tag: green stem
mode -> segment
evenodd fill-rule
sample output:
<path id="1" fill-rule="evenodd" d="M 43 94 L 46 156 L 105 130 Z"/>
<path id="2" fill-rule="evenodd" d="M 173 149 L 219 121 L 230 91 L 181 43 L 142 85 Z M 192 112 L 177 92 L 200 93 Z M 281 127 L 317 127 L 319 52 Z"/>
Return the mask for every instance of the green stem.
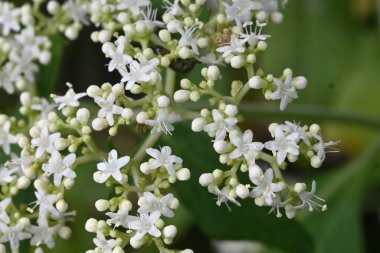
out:
<path id="1" fill-rule="evenodd" d="M 236 105 L 237 104 L 241 103 L 240 102 L 249 90 L 250 90 L 249 83 L 248 81 L 254 76 L 254 71 L 253 66 L 249 65 L 250 66 L 246 66 L 246 68 L 248 80 L 238 93 L 235 98 Z"/>
<path id="2" fill-rule="evenodd" d="M 162 134 L 161 131 L 160 133 L 154 134 L 150 134 L 143 143 L 135 154 L 132 160 L 134 164 L 139 164 L 144 158 L 146 154 L 146 149 L 153 146 L 158 140 Z"/>
<path id="3" fill-rule="evenodd" d="M 172 68 L 167 68 L 166 74 L 165 85 L 165 92 L 171 97 L 173 96 L 175 87 L 176 77 L 176 72 L 171 69 Z"/>
<path id="4" fill-rule="evenodd" d="M 276 178 L 282 181 L 284 180 L 282 174 L 275 158 L 275 157 L 272 156 L 262 152 L 261 151 L 259 159 L 263 160 L 270 164 L 274 172 Z"/>

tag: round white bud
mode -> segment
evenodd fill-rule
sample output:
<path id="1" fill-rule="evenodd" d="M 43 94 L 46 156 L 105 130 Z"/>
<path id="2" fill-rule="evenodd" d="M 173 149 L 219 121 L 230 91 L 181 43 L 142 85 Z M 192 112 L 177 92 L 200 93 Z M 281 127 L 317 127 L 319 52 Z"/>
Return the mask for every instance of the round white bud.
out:
<path id="1" fill-rule="evenodd" d="M 265 51 L 267 47 L 267 43 L 263 41 L 259 41 L 257 45 L 257 48 L 262 51 Z"/>
<path id="2" fill-rule="evenodd" d="M 160 62 L 160 64 L 164 67 L 168 67 L 170 65 L 170 61 L 169 57 L 165 56 L 162 56 Z"/>
<path id="3" fill-rule="evenodd" d="M 25 189 L 29 187 L 31 182 L 29 178 L 25 176 L 20 176 L 22 177 L 18 178 L 17 183 L 17 188 L 20 189 Z"/>
<path id="4" fill-rule="evenodd" d="M 39 55 L 39 62 L 44 65 L 48 64 L 50 62 L 51 58 L 51 53 L 48 51 L 42 51 Z"/>
<path id="5" fill-rule="evenodd" d="M 218 67 L 214 65 L 210 66 L 209 65 L 207 72 L 207 76 L 209 80 L 213 80 L 214 81 L 218 80 L 220 77 L 220 71 Z"/>
<path id="6" fill-rule="evenodd" d="M 264 86 L 264 82 L 261 77 L 257 76 L 254 76 L 250 78 L 248 82 L 249 83 L 249 87 L 253 89 L 260 89 Z"/>
<path id="7" fill-rule="evenodd" d="M 104 43 L 110 41 L 111 37 L 111 35 L 110 31 L 107 30 L 103 30 L 99 32 L 99 37 L 98 35 L 99 42 Z"/>
<path id="8" fill-rule="evenodd" d="M 244 58 L 242 56 L 238 55 L 239 56 L 233 56 L 231 59 L 231 67 L 238 69 L 244 66 L 245 62 Z"/>
<path id="9" fill-rule="evenodd" d="M 293 79 L 291 83 L 293 87 L 295 87 L 297 89 L 302 89 L 306 88 L 307 84 L 308 83 L 306 78 L 302 76 L 298 76 Z"/>
<path id="10" fill-rule="evenodd" d="M 129 242 L 132 247 L 136 249 L 141 248 L 146 242 L 146 241 L 145 237 L 143 237 L 140 239 L 139 240 L 134 237 L 132 237 Z"/>
<path id="11" fill-rule="evenodd" d="M 102 118 L 95 118 L 92 122 L 92 128 L 96 131 L 100 131 L 108 127 L 108 123 L 106 119 Z"/>
<path id="12" fill-rule="evenodd" d="M 147 119 L 149 118 L 149 114 L 147 112 L 143 111 L 139 113 L 138 113 L 136 117 L 136 121 L 140 124 L 144 124 Z"/>
<path id="13" fill-rule="evenodd" d="M 313 124 L 309 127 L 309 131 L 313 134 L 317 134 L 319 133 L 321 129 L 319 125 L 317 124 Z"/>
<path id="14" fill-rule="evenodd" d="M 169 207 L 169 208 L 173 209 L 177 209 L 179 206 L 179 202 L 177 198 L 175 198 L 170 202 Z"/>
<path id="15" fill-rule="evenodd" d="M 229 151 L 229 147 L 227 142 L 223 140 L 217 140 L 219 141 L 215 141 L 213 145 L 214 149 L 217 153 L 221 154 L 225 153 Z"/>
<path id="16" fill-rule="evenodd" d="M 28 138 L 24 136 L 20 136 L 18 139 L 17 144 L 18 144 L 20 148 L 24 149 L 28 147 L 29 146 L 29 142 Z"/>
<path id="17" fill-rule="evenodd" d="M 316 156 L 313 156 L 310 161 L 311 162 L 311 166 L 314 168 L 319 168 L 322 164 L 323 161 L 322 161 L 320 157 Z"/>
<path id="18" fill-rule="evenodd" d="M 72 26 L 66 28 L 64 33 L 67 38 L 71 40 L 75 40 L 78 36 L 78 29 Z"/>
<path id="19" fill-rule="evenodd" d="M 140 171 L 145 174 L 147 175 L 150 174 L 151 170 L 148 162 L 145 162 L 141 164 L 140 167 Z"/>
<path id="20" fill-rule="evenodd" d="M 170 103 L 170 99 L 166 96 L 162 95 L 158 97 L 157 100 L 158 106 L 162 108 L 168 107 Z"/>
<path id="21" fill-rule="evenodd" d="M 161 219 L 158 219 L 155 223 L 154 225 L 158 228 L 161 229 L 165 226 L 165 222 Z"/>
<path id="22" fill-rule="evenodd" d="M 181 89 L 182 90 L 177 90 L 174 94 L 174 100 L 179 103 L 182 103 L 188 101 L 190 97 L 190 91 Z"/>
<path id="23" fill-rule="evenodd" d="M 170 41 L 171 41 L 171 35 L 169 31 L 165 29 L 163 29 L 159 31 L 159 37 L 162 41 L 166 43 Z"/>
<path id="24" fill-rule="evenodd" d="M 211 173 L 205 173 L 201 175 L 199 179 L 199 183 L 203 186 L 205 187 L 213 183 L 215 179 L 213 174 Z"/>
<path id="25" fill-rule="evenodd" d="M 202 117 L 197 117 L 199 118 L 195 118 L 192 122 L 191 127 L 192 131 L 196 132 L 200 132 L 203 131 L 204 127 L 207 123 L 206 119 Z"/>
<path id="26" fill-rule="evenodd" d="M 287 69 L 284 69 L 283 74 L 285 77 L 292 76 L 293 75 L 293 71 L 289 68 L 285 68 Z"/>
<path id="27" fill-rule="evenodd" d="M 237 115 L 238 114 L 238 110 L 236 105 L 229 104 L 227 105 L 226 106 L 224 110 L 225 114 L 231 117 L 233 117 Z"/>
<path id="28" fill-rule="evenodd" d="M 70 189 L 74 184 L 75 181 L 74 180 L 69 178 L 65 178 L 63 181 L 63 185 L 64 185 L 66 189 Z"/>
<path id="29" fill-rule="evenodd" d="M 192 52 L 189 48 L 185 47 L 181 47 L 178 53 L 180 57 L 180 58 L 184 59 L 188 59 L 191 58 L 193 54 L 192 53 Z"/>
<path id="30" fill-rule="evenodd" d="M 199 38 L 198 37 L 197 44 L 200 49 L 201 48 L 205 48 L 209 46 L 209 42 L 207 38 L 203 37 Z"/>
<path id="31" fill-rule="evenodd" d="M 20 96 L 20 101 L 23 106 L 27 106 L 26 107 L 31 105 L 32 101 L 32 97 L 31 93 L 27 92 L 22 92 Z"/>
<path id="32" fill-rule="evenodd" d="M 56 1 L 49 1 L 47 5 L 47 10 L 49 13 L 50 14 L 54 15 L 59 9 L 60 6 L 58 2 Z"/>
<path id="33" fill-rule="evenodd" d="M 191 91 L 190 96 L 190 100 L 194 102 L 197 102 L 200 98 L 200 93 L 197 91 Z"/>
<path id="34" fill-rule="evenodd" d="M 98 222 L 96 219 L 92 218 L 91 218 L 87 220 L 85 224 L 85 230 L 89 232 L 95 233 L 97 232 Z"/>
<path id="35" fill-rule="evenodd" d="M 239 184 L 236 188 L 236 192 L 237 196 L 238 196 L 242 199 L 244 199 L 248 197 L 249 195 L 249 190 L 245 185 L 241 184 Z"/>
<path id="36" fill-rule="evenodd" d="M 194 251 L 190 249 L 187 249 L 180 251 L 180 253 L 194 253 Z"/>
<path id="37" fill-rule="evenodd" d="M 92 98 L 99 96 L 103 95 L 102 94 L 102 92 L 101 88 L 95 85 L 92 85 L 88 87 L 86 92 L 89 97 L 94 97 Z"/>
<path id="38" fill-rule="evenodd" d="M 168 225 L 170 226 L 166 226 L 163 230 L 163 235 L 168 238 L 173 238 L 175 237 L 177 233 L 177 229 L 176 226 L 172 225 Z"/>
<path id="39" fill-rule="evenodd" d="M 120 246 L 116 246 L 112 251 L 112 253 L 125 253 L 125 252 Z"/>
<path id="40" fill-rule="evenodd" d="M 120 83 L 118 83 L 112 86 L 112 93 L 116 96 L 120 96 L 124 95 L 125 87 L 124 89 L 124 84 Z"/>
<path id="41" fill-rule="evenodd" d="M 278 126 L 278 124 L 276 123 L 271 123 L 268 128 L 268 129 L 272 136 L 273 138 L 275 130 Z"/>
<path id="42" fill-rule="evenodd" d="M 86 125 L 87 124 L 90 117 L 90 113 L 88 109 L 86 108 L 81 108 L 77 111 L 76 115 L 76 119 L 83 125 Z"/>
<path id="43" fill-rule="evenodd" d="M 294 191 L 299 194 L 305 191 L 306 189 L 306 184 L 304 183 L 296 183 L 294 186 Z"/>
<path id="44" fill-rule="evenodd" d="M 252 64 L 256 62 L 256 58 L 255 54 L 248 54 L 246 59 L 247 63 L 248 63 Z"/>
<path id="45" fill-rule="evenodd" d="M 181 27 L 181 24 L 179 20 L 174 20 L 176 19 L 169 21 L 167 24 L 167 30 L 171 33 L 177 33 L 178 31 L 178 27 Z"/>
<path id="46" fill-rule="evenodd" d="M 186 181 L 190 179 L 191 173 L 190 175 L 190 170 L 186 168 L 183 168 L 181 169 L 176 172 L 176 176 L 178 180 L 182 181 Z"/>
<path id="47" fill-rule="evenodd" d="M 110 207 L 110 204 L 108 200 L 102 199 L 100 199 L 96 201 L 95 204 L 96 209 L 100 212 L 104 212 L 106 210 Z"/>
<path id="48" fill-rule="evenodd" d="M 61 226 L 58 232 L 58 233 L 61 238 L 66 240 L 70 238 L 72 233 L 72 231 L 69 227 L 65 226 Z"/>
<path id="49" fill-rule="evenodd" d="M 249 179 L 250 177 L 251 181 L 253 181 L 260 178 L 263 174 L 262 170 L 258 165 L 254 164 L 255 165 L 250 165 L 248 171 L 249 169 Z"/>
<path id="50" fill-rule="evenodd" d="M 67 211 L 68 205 L 65 201 L 61 199 L 62 200 L 60 200 L 56 203 L 56 207 L 59 212 L 63 213 Z"/>
<path id="51" fill-rule="evenodd" d="M 121 116 L 127 120 L 130 120 L 133 116 L 133 110 L 129 108 L 124 108 L 121 115 L 123 115 Z"/>
<path id="52" fill-rule="evenodd" d="M 296 210 L 293 206 L 289 205 L 286 205 L 285 208 L 285 212 L 288 219 L 290 219 L 294 218 L 296 214 Z"/>
<path id="53" fill-rule="evenodd" d="M 218 179 L 222 177 L 223 175 L 223 171 L 219 169 L 215 169 L 212 173 L 214 177 L 214 178 Z"/>
<path id="54" fill-rule="evenodd" d="M 278 23 L 277 24 L 282 22 L 283 20 L 283 14 L 279 12 L 273 12 L 271 15 L 271 19 L 274 23 Z"/>

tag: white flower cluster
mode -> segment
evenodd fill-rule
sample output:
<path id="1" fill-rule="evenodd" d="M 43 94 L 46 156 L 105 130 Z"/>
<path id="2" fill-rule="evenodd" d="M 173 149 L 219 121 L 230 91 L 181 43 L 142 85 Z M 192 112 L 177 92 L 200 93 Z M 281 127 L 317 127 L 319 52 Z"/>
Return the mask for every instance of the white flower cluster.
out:
<path id="1" fill-rule="evenodd" d="M 220 156 L 220 162 L 230 167 L 227 171 L 217 169 L 200 177 L 198 181 L 217 197 L 217 205 L 230 202 L 240 206 L 238 199 L 253 198 L 257 206 L 268 206 L 281 217 L 280 208 L 285 208 L 286 215 L 291 219 L 299 208 L 326 210 L 325 202 L 315 195 L 316 187 L 313 180 L 311 191 L 307 191 L 304 183 L 288 184 L 281 175 L 287 164 L 295 162 L 301 154 L 309 159 L 312 167 L 320 167 L 327 151 L 335 142 L 324 142 L 318 125 L 304 126 L 288 122 L 268 126 L 273 139 L 264 143 L 253 139 L 253 131 L 240 129 L 239 103 L 250 90 L 261 89 L 268 100 L 280 100 L 280 109 L 284 110 L 289 103 L 298 96 L 297 90 L 307 87 L 307 81 L 303 76 L 293 77 L 291 69 L 285 69 L 282 76 L 276 78 L 260 69 L 254 70 L 257 57 L 268 47 L 266 41 L 270 36 L 261 33 L 267 22 L 281 22 L 282 16 L 279 1 L 271 0 L 185 0 L 163 1 L 163 16 L 159 17 L 150 0 L 68 0 L 61 4 L 53 0 L 37 0 L 19 7 L 5 1 L 0 1 L 0 54 L 1 58 L 0 87 L 11 93 L 20 91 L 20 118 L 0 114 L 0 148 L 9 159 L 0 168 L 0 252 L 5 251 L 3 243 L 9 243 L 12 252 L 18 252 L 21 240 L 29 240 L 35 251 L 41 253 L 46 248 L 54 248 L 56 234 L 65 239 L 72 233 L 66 222 L 76 213 L 69 211 L 65 192 L 74 185 L 77 166 L 93 161 L 98 162 L 93 174 L 94 182 L 112 187 L 114 195 L 108 199 L 99 199 L 95 204 L 97 211 L 105 213 L 105 220 L 90 218 L 86 224 L 86 230 L 95 234 L 94 243 L 96 248 L 87 252 L 123 253 L 127 245 L 137 248 L 153 242 L 161 252 L 173 252 L 191 253 L 189 249 L 180 251 L 168 249 L 178 229 L 169 223 L 180 203 L 169 190 L 174 182 L 190 180 L 190 170 L 183 167 L 183 161 L 170 146 L 153 148 L 162 134 L 175 134 L 175 122 L 192 119 L 191 127 L 194 132 L 206 132 L 212 139 L 213 147 Z M 36 96 L 35 75 L 39 69 L 37 63 L 46 64 L 50 61 L 51 37 L 61 32 L 69 39 L 77 38 L 82 26 L 92 24 L 98 29 L 91 34 L 92 41 L 102 43 L 102 53 L 109 59 L 108 72 L 116 71 L 121 75 L 117 84 L 106 83 L 89 86 L 85 92 L 77 93 L 69 82 L 67 92 L 61 96 L 52 94 L 50 100 Z M 94 140 L 98 132 L 107 130 L 111 141 L 126 126 L 134 126 L 140 132 L 149 131 L 146 139 L 131 156 L 121 155 L 123 149 L 101 150 Z M 234 76 L 232 82 L 222 84 L 222 71 L 228 67 L 246 70 L 247 77 Z M 198 83 L 186 78 L 178 79 L 175 74 L 192 72 L 196 64 L 202 64 L 201 76 L 203 80 Z M 34 190 L 34 199 L 21 205 L 15 202 L 15 196 L 24 190 Z M 209 102 L 193 112 L 189 103 L 201 100 Z M 221 93 L 222 85 L 230 87 L 230 94 Z M 251 183 L 241 183 L 246 172 Z M 204 11 L 210 12 L 209 17 L 200 19 Z"/>

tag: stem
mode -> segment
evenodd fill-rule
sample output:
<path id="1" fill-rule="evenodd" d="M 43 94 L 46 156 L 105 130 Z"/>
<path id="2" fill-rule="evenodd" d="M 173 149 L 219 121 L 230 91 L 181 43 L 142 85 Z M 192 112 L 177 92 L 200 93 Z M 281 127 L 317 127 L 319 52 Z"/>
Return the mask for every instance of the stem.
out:
<path id="1" fill-rule="evenodd" d="M 150 134 L 143 143 L 135 154 L 132 160 L 134 163 L 135 164 L 139 164 L 145 156 L 146 154 L 146 149 L 153 146 L 158 140 L 160 137 L 162 133 L 160 132 L 161 133 L 154 134 Z"/>
<path id="2" fill-rule="evenodd" d="M 165 92 L 171 97 L 173 96 L 175 87 L 176 76 L 176 72 L 171 69 L 172 68 L 167 68 L 166 74 L 165 87 Z"/>
<path id="3" fill-rule="evenodd" d="M 286 119 L 293 118 L 299 120 L 305 119 L 308 120 L 312 119 L 315 120 L 330 120 L 336 122 L 362 125 L 371 128 L 378 130 L 380 127 L 380 118 L 371 115 L 360 113 L 350 112 L 324 106 L 306 105 L 292 105 L 284 111 L 279 111 L 277 107 L 249 102 L 244 102 L 239 105 L 239 112 L 249 119 L 266 118 L 279 118 Z M 211 108 L 210 105 L 203 103 L 199 103 L 195 104 L 187 104 L 185 108 L 197 111 L 206 108 Z"/>
<path id="4" fill-rule="evenodd" d="M 274 171 L 275 177 L 281 181 L 283 181 L 283 177 L 279 167 L 274 157 L 265 153 L 261 152 L 260 155 L 260 159 L 265 161 L 269 163 Z"/>
<path id="5" fill-rule="evenodd" d="M 235 98 L 235 99 L 236 104 L 240 104 L 239 103 L 250 89 L 249 84 L 249 80 L 250 80 L 253 75 L 254 77 L 254 71 L 253 66 L 249 65 L 251 66 L 246 66 L 246 68 L 248 80 L 238 93 Z"/>

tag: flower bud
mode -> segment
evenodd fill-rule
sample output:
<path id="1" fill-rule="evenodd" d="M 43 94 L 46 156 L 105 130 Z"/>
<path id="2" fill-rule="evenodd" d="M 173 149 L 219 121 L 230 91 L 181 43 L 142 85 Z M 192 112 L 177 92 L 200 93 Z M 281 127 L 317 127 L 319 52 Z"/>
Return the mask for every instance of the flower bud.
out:
<path id="1" fill-rule="evenodd" d="M 106 119 L 102 118 L 95 118 L 92 122 L 92 128 L 96 131 L 100 131 L 108 127 L 108 123 Z"/>
<path id="2" fill-rule="evenodd" d="M 239 56 L 233 56 L 231 59 L 231 67 L 238 69 L 244 66 L 245 62 L 244 58 L 242 56 L 238 55 Z"/>
<path id="3" fill-rule="evenodd" d="M 311 166 L 314 168 L 319 168 L 322 164 L 323 161 L 319 158 L 321 157 L 315 156 L 313 156 L 310 161 L 311 161 Z"/>
<path id="4" fill-rule="evenodd" d="M 96 233 L 98 224 L 98 221 L 96 219 L 92 218 L 91 218 L 86 221 L 85 226 L 86 231 L 94 233 Z"/>
<path id="5" fill-rule="evenodd" d="M 66 240 L 70 238 L 72 233 L 71 229 L 70 228 L 66 226 L 61 226 L 58 232 L 58 233 L 61 238 Z"/>
<path id="6" fill-rule="evenodd" d="M 249 195 L 249 190 L 245 185 L 241 184 L 239 184 L 236 188 L 236 192 L 237 196 L 238 196 L 242 199 L 244 199 L 248 197 Z"/>
<path id="7" fill-rule="evenodd" d="M 140 124 L 144 124 L 145 122 L 149 117 L 148 113 L 144 111 L 143 111 L 139 113 L 138 113 L 136 117 L 136 121 Z"/>
<path id="8" fill-rule="evenodd" d="M 190 175 L 190 170 L 186 168 L 183 168 L 181 169 L 176 172 L 176 176 L 178 180 L 182 181 L 186 181 L 190 179 L 191 173 Z"/>
<path id="9" fill-rule="evenodd" d="M 221 154 L 225 153 L 229 151 L 229 148 L 228 143 L 222 140 L 218 140 L 220 141 L 215 141 L 213 145 L 214 149 L 217 153 Z"/>
<path id="10" fill-rule="evenodd" d="M 177 232 L 177 228 L 173 225 L 168 225 L 170 226 L 166 226 L 163 230 L 163 233 L 165 237 L 170 238 L 174 238 L 176 236 Z"/>
<path id="11" fill-rule="evenodd" d="M 59 212 L 63 213 L 67 211 L 68 205 L 65 201 L 61 199 L 62 200 L 60 200 L 56 203 L 56 207 Z"/>
<path id="12" fill-rule="evenodd" d="M 205 187 L 213 183 L 215 178 L 214 177 L 212 173 L 205 173 L 201 175 L 199 179 L 199 183 L 203 186 Z"/>
<path id="13" fill-rule="evenodd" d="M 95 85 L 92 85 L 88 87 L 86 92 L 88 96 L 93 98 L 99 96 L 103 95 L 102 94 L 102 92 L 101 88 Z"/>
<path id="14" fill-rule="evenodd" d="M 220 71 L 218 67 L 214 65 L 210 66 L 209 66 L 207 73 L 207 76 L 209 80 L 215 81 L 219 79 L 220 77 Z"/>
<path id="15" fill-rule="evenodd" d="M 182 90 L 177 90 L 174 94 L 174 100 L 179 103 L 182 103 L 188 101 L 190 97 L 190 91 L 181 89 Z"/>
<path id="16" fill-rule="evenodd" d="M 226 106 L 224 110 L 225 114 L 231 117 L 233 117 L 237 115 L 238 111 L 237 106 L 235 105 L 230 104 L 226 105 Z"/>
<path id="17" fill-rule="evenodd" d="M 157 99 L 158 106 L 162 108 L 168 107 L 170 103 L 170 99 L 166 96 L 162 95 L 163 96 L 159 96 Z"/>
<path id="18" fill-rule="evenodd" d="M 96 209 L 100 212 L 103 212 L 107 210 L 110 206 L 110 204 L 108 200 L 102 199 L 100 199 L 96 201 L 95 204 Z"/>
<path id="19" fill-rule="evenodd" d="M 207 123 L 206 119 L 202 117 L 197 117 L 199 118 L 195 118 L 192 122 L 192 123 L 191 127 L 192 131 L 197 132 L 202 132 L 204 127 Z"/>
<path id="20" fill-rule="evenodd" d="M 305 191 L 306 189 L 306 184 L 304 183 L 296 183 L 294 186 L 294 191 L 299 194 Z"/>
<path id="21" fill-rule="evenodd" d="M 77 112 L 76 114 L 76 118 L 82 125 L 86 125 L 87 124 L 90 117 L 90 113 L 88 109 L 84 108 L 80 108 Z"/>
<path id="22" fill-rule="evenodd" d="M 309 127 L 309 131 L 313 134 L 317 134 L 319 133 L 321 129 L 319 125 L 317 124 L 313 124 Z"/>
<path id="23" fill-rule="evenodd" d="M 159 31 L 159 37 L 162 41 L 166 43 L 170 41 L 171 41 L 171 35 L 169 31 L 165 29 L 163 29 Z"/>
<path id="24" fill-rule="evenodd" d="M 192 57 L 192 55 L 193 55 L 191 50 L 189 48 L 185 47 L 181 47 L 181 50 L 180 48 L 178 55 L 179 53 L 180 58 L 184 59 L 188 59 Z"/>
<path id="25" fill-rule="evenodd" d="M 138 240 L 134 237 L 133 236 L 130 240 L 130 242 L 129 242 L 132 247 L 136 249 L 141 248 L 146 242 L 146 241 L 145 237 L 142 237 L 142 238 Z"/>
<path id="26" fill-rule="evenodd" d="M 249 87 L 253 89 L 260 89 L 264 86 L 264 82 L 261 77 L 257 76 L 254 76 L 250 78 L 248 82 L 249 83 Z"/>

